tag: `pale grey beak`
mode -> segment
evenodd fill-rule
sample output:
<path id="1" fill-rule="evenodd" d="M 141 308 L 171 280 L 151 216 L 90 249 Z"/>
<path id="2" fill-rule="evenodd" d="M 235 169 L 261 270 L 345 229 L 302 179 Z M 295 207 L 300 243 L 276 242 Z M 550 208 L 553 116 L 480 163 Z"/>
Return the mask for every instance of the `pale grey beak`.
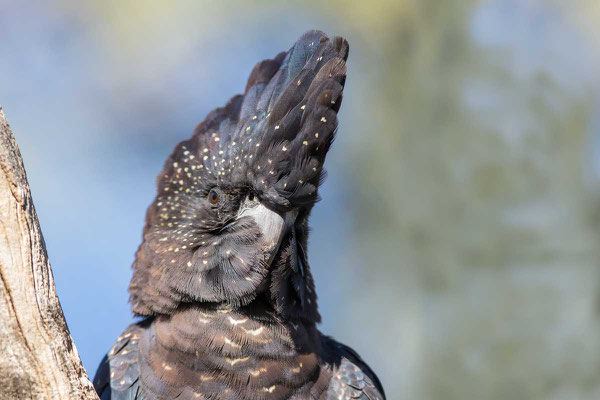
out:
<path id="1" fill-rule="evenodd" d="M 265 259 L 269 265 L 277 251 L 285 234 L 293 225 L 298 214 L 297 209 L 287 212 L 283 215 L 266 207 L 256 199 L 251 200 L 247 198 L 242 204 L 238 213 L 237 219 L 244 217 L 252 217 L 260 229 L 263 240 L 263 248 L 265 252 Z"/>

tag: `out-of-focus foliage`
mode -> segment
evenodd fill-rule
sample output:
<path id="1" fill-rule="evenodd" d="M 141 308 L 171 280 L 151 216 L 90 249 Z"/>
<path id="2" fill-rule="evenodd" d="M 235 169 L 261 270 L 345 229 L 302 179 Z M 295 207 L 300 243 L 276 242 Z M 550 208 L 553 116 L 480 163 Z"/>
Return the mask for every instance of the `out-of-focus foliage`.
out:
<path id="1" fill-rule="evenodd" d="M 471 28 L 479 4 L 440 1 L 416 1 L 384 21 L 397 21 L 386 30 L 376 29 L 382 63 L 361 62 L 372 71 L 364 86 L 364 96 L 353 112 L 357 117 L 355 128 L 362 133 L 355 146 L 348 180 L 355 183 L 356 232 L 362 237 L 352 256 L 362 260 L 361 278 L 354 282 L 357 291 L 380 295 L 352 297 L 353 306 L 339 311 L 342 330 L 352 330 L 352 316 L 377 310 L 371 324 L 384 327 L 384 334 L 378 340 L 384 350 L 380 356 L 396 370 L 384 373 L 389 388 L 404 398 L 450 399 L 563 398 L 597 398 L 600 394 L 600 350 L 597 299 L 599 278 L 596 187 L 590 185 L 590 124 L 594 103 L 591 96 L 574 94 L 553 79 L 552 68 L 536 70 L 523 77 L 514 68 L 511 48 L 487 48 L 478 44 Z M 367 346 L 372 337 L 364 336 L 361 345 Z"/>
<path id="2" fill-rule="evenodd" d="M 0 99 L 21 145 L 53 265 L 61 302 L 86 367 L 91 371 L 129 320 L 126 289 L 133 253 L 140 237 L 144 211 L 153 196 L 153 179 L 175 142 L 187 137 L 206 113 L 243 89 L 244 81 L 255 62 L 288 47 L 305 29 L 316 28 L 348 37 L 351 47 L 348 77 L 338 139 L 326 161 L 330 174 L 313 215 L 310 260 L 316 279 L 325 331 L 355 348 L 381 377 L 389 399 L 600 399 L 600 272 L 598 244 L 599 100 L 600 38 L 598 2 L 591 0 L 568 2 L 533 0 L 458 1 L 406 0 L 367 2 L 168 2 L 154 1 L 59 2 L 22 5 L 0 2 L 0 36 L 6 41 L 0 66 Z"/>

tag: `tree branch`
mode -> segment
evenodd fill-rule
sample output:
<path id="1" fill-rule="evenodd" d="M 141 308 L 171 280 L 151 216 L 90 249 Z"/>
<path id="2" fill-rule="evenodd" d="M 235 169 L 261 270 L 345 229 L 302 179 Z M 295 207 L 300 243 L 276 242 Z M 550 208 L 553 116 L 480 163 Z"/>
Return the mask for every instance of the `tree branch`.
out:
<path id="1" fill-rule="evenodd" d="M 80 359 L 68 329 L 55 289 L 53 277 L 44 242 L 33 203 L 21 156 L 8 123 L 0 106 L 0 326 L 0 399 L 98 399 Z"/>

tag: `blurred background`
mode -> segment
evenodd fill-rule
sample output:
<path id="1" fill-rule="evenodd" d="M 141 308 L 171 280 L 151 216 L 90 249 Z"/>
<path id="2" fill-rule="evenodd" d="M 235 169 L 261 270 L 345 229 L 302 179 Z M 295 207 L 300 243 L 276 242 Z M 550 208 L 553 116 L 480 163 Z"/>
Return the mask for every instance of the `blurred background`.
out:
<path id="1" fill-rule="evenodd" d="M 52 265 L 59 297 L 84 365 L 92 377 L 101 358 L 131 319 L 127 290 L 135 250 L 140 243 L 145 211 L 155 195 L 155 177 L 175 144 L 188 137 L 208 112 L 243 90 L 247 76 L 256 62 L 286 49 L 307 29 L 317 28 L 350 40 L 348 75 L 338 137 L 327 159 L 329 176 L 311 220 L 310 257 L 324 320 L 321 330 L 354 347 L 379 375 L 390 399 L 600 399 L 600 77 L 600 5 L 597 1 L 519 0 L 472 1 L 400 0 L 376 2 L 287 2 L 37 1 L 20 2 L 0 0 L 0 102 L 15 134 L 23 156 Z"/>

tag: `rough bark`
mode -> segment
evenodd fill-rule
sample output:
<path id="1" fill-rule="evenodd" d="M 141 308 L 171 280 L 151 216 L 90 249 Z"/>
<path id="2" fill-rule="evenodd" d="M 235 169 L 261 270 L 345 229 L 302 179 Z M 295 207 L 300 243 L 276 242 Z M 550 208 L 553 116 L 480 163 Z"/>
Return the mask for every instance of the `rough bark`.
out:
<path id="1" fill-rule="evenodd" d="M 21 156 L 10 128 L 0 106 L 0 325 L 0 399 L 98 399 L 80 359 L 67 326 L 56 292 L 52 273 L 26 176 Z"/>

